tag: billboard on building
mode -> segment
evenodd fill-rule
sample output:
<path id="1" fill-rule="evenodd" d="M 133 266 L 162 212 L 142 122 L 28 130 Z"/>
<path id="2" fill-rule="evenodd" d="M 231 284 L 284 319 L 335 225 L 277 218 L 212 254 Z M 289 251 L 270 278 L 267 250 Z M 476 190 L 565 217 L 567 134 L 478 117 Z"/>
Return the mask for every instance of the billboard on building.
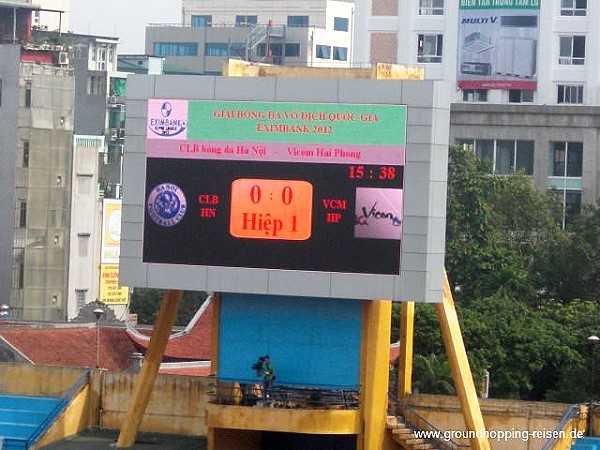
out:
<path id="1" fill-rule="evenodd" d="M 100 284 L 99 300 L 104 303 L 114 305 L 123 304 L 127 304 L 129 299 L 129 288 L 119 285 L 119 261 L 121 241 L 121 221 L 122 201 L 119 199 L 104 199 L 103 203 L 102 218 Z"/>
<path id="2" fill-rule="evenodd" d="M 100 273 L 100 279 L 99 300 L 108 305 L 126 305 L 129 301 L 129 289 L 120 285 L 119 282 L 119 264 L 101 264 Z"/>
<path id="3" fill-rule="evenodd" d="M 540 0 L 460 0 L 459 7 L 458 46 L 458 64 L 457 73 L 458 87 L 463 90 L 472 89 L 500 89 L 533 90 L 537 89 L 537 51 L 539 36 Z"/>
<path id="4" fill-rule="evenodd" d="M 148 103 L 147 156 L 143 262 L 349 273 L 398 274 L 400 269 L 400 248 L 402 239 L 406 111 L 405 105 L 387 105 L 253 102 L 150 99 Z"/>

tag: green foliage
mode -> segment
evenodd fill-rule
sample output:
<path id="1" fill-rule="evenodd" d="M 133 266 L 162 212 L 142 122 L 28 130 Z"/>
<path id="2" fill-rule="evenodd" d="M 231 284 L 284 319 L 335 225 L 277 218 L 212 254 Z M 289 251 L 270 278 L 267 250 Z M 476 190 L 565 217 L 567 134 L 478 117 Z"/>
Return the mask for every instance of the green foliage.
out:
<path id="1" fill-rule="evenodd" d="M 138 323 L 143 324 L 155 324 L 163 293 L 161 289 L 141 288 L 136 288 L 132 296 L 130 307 L 131 312 L 138 315 Z M 206 292 L 184 291 L 174 325 L 177 326 L 183 326 L 187 325 L 196 312 L 207 298 Z"/>
<path id="2" fill-rule="evenodd" d="M 529 178 L 521 174 L 506 176 L 489 175 L 486 169 L 471 152 L 454 147 L 450 150 L 446 247 L 446 267 L 452 286 L 467 352 L 476 383 L 486 369 L 490 372 L 490 396 L 497 397 L 559 401 L 572 403 L 590 399 L 591 352 L 586 337 L 600 332 L 600 208 L 589 208 L 566 232 L 561 229 L 555 196 L 537 190 Z M 413 384 L 421 390 L 436 393 L 447 393 L 448 376 L 438 318 L 432 305 L 417 305 L 415 317 L 414 367 Z"/>
<path id="3" fill-rule="evenodd" d="M 454 394 L 454 384 L 452 378 L 450 365 L 447 359 L 432 353 L 425 356 L 421 355 L 416 355 L 413 362 L 414 369 L 414 373 L 418 374 L 413 383 L 413 389 L 421 393 Z"/>

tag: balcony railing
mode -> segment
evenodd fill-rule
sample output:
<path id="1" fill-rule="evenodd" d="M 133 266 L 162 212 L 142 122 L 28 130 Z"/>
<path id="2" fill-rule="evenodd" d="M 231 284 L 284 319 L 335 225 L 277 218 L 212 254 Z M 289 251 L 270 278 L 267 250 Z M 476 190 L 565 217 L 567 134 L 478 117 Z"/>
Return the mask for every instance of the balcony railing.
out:
<path id="1" fill-rule="evenodd" d="M 275 384 L 266 392 L 262 383 L 255 383 L 244 381 L 227 381 L 215 380 L 208 394 L 211 403 L 226 405 L 255 406 L 263 406 L 276 408 L 297 409 L 357 409 L 359 405 L 359 391 L 346 389 L 325 389 L 318 387 L 282 385 Z"/>

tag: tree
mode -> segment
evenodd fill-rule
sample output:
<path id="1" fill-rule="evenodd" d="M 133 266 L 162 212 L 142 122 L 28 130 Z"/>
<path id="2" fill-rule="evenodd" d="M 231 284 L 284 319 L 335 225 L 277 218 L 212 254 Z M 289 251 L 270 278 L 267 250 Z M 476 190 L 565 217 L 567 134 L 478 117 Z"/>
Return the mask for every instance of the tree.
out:
<path id="1" fill-rule="evenodd" d="M 138 323 L 145 324 L 154 324 L 163 295 L 163 291 L 159 289 L 145 288 L 136 288 L 132 296 L 130 307 L 131 312 L 138 315 Z M 196 312 L 204 302 L 208 296 L 206 292 L 194 291 L 184 291 L 175 322 L 176 326 L 186 326 Z"/>
<path id="2" fill-rule="evenodd" d="M 500 289 L 517 294 L 528 301 L 534 301 L 539 290 L 537 270 L 535 263 L 538 254 L 542 253 L 562 236 L 555 215 L 556 210 L 554 197 L 543 193 L 534 187 L 529 178 L 519 173 L 509 176 L 488 174 L 485 167 L 472 152 L 458 147 L 450 147 L 446 244 L 446 267 L 458 301 L 465 301 L 492 296 Z"/>
<path id="3" fill-rule="evenodd" d="M 586 208 L 562 237 L 546 249 L 545 253 L 539 259 L 538 269 L 541 284 L 546 287 L 548 297 L 558 299 L 564 302 L 568 302 L 579 298 L 600 300 L 600 209 L 597 205 Z"/>

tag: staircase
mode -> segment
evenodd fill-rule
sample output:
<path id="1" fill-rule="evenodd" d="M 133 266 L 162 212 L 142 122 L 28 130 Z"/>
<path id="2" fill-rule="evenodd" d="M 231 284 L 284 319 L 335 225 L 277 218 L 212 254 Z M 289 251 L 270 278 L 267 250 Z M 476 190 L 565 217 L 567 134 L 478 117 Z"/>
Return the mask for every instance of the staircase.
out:
<path id="1" fill-rule="evenodd" d="M 402 449 L 409 450 L 437 449 L 438 448 L 426 440 L 416 436 L 413 429 L 403 422 L 402 419 L 396 416 L 388 416 L 386 422 L 386 427 L 392 434 L 393 440 L 400 445 Z"/>

